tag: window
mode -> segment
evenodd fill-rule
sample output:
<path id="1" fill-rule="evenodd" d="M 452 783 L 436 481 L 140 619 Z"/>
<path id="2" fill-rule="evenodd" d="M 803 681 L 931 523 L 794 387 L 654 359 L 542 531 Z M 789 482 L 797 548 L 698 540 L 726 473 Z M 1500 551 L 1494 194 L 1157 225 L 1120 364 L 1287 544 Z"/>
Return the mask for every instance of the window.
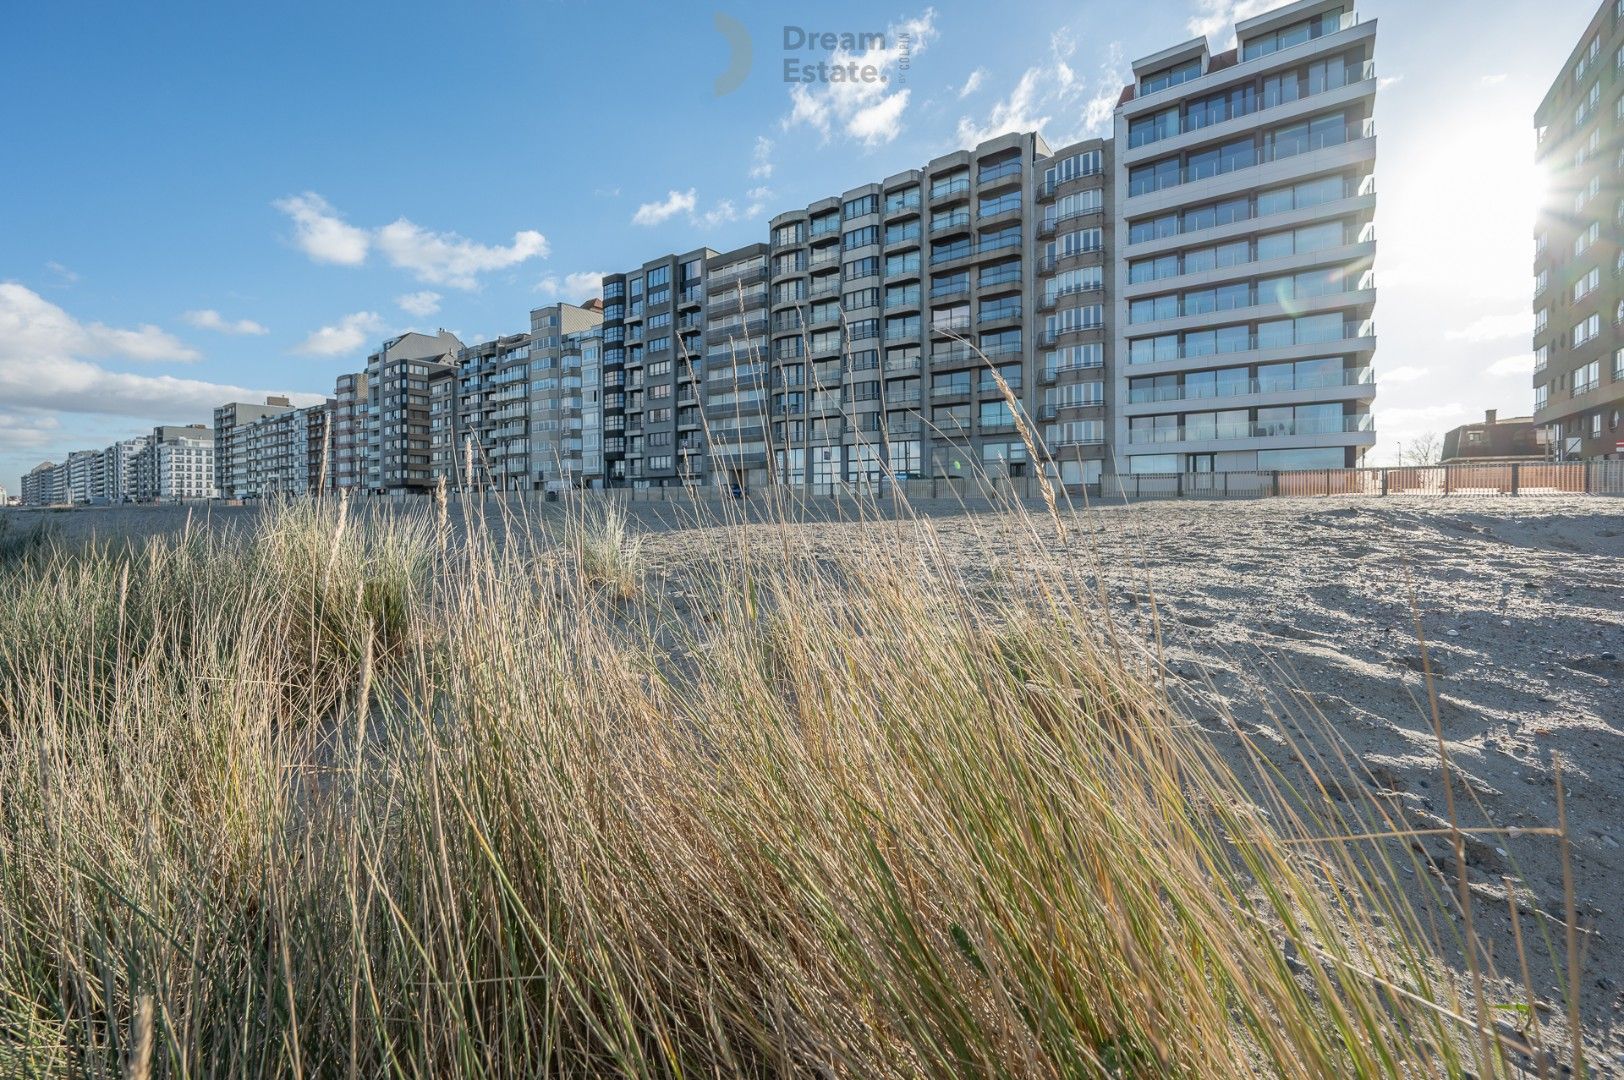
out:
<path id="1" fill-rule="evenodd" d="M 1572 396 L 1576 397 L 1595 389 L 1600 385 L 1600 360 L 1592 361 L 1577 368 L 1573 374 Z"/>
<path id="2" fill-rule="evenodd" d="M 878 212 L 879 206 L 879 196 L 871 194 L 846 201 L 843 206 L 843 216 L 848 219 Z"/>
<path id="3" fill-rule="evenodd" d="M 1199 78 L 1202 73 L 1200 59 L 1193 59 L 1181 64 L 1154 73 L 1141 80 L 1140 95 L 1149 95 L 1193 79 Z"/>
<path id="4" fill-rule="evenodd" d="M 1574 325 L 1572 332 L 1572 348 L 1578 348 L 1598 336 L 1600 332 L 1600 314 L 1594 314 Z"/>
<path id="5" fill-rule="evenodd" d="M 879 230 L 877 226 L 869 226 L 846 232 L 843 237 L 843 247 L 849 250 L 855 248 L 878 243 L 879 237 Z"/>
<path id="6" fill-rule="evenodd" d="M 1592 268 L 1575 281 L 1573 287 L 1573 302 L 1577 303 L 1590 293 L 1596 290 L 1599 286 L 1599 268 Z M 1536 319 L 1536 333 L 1539 328 Z"/>
<path id="7" fill-rule="evenodd" d="M 885 262 L 885 276 L 892 277 L 910 275 L 917 275 L 920 271 L 920 255 L 918 251 L 911 251 L 898 254 L 887 255 Z"/>
<path id="8" fill-rule="evenodd" d="M 1075 178 L 1096 175 L 1102 171 L 1102 155 L 1099 149 L 1077 153 L 1060 160 L 1045 170 L 1044 177 L 1045 186 L 1049 188 Z"/>
<path id="9" fill-rule="evenodd" d="M 1352 14 L 1347 15 L 1338 7 L 1304 21 L 1246 41 L 1242 48 L 1242 60 L 1250 60 L 1292 47 L 1337 31 L 1351 24 Z"/>
<path id="10" fill-rule="evenodd" d="M 880 260 L 875 255 L 846 263 L 844 269 L 845 276 L 849 281 L 879 274 Z"/>

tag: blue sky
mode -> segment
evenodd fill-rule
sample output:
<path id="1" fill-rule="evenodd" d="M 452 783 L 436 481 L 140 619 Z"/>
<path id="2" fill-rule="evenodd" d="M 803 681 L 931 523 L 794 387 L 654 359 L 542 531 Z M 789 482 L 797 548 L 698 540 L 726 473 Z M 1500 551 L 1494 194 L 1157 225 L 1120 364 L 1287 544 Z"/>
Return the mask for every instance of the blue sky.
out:
<path id="1" fill-rule="evenodd" d="M 208 421 L 212 405 L 250 391 L 322 394 L 386 335 L 445 326 L 469 341 L 527 329 L 529 308 L 557 299 L 585 299 L 587 276 L 674 250 L 762 241 L 772 213 L 916 165 L 987 133 L 1036 126 L 1054 143 L 1103 130 L 1131 60 L 1207 30 L 1225 48 L 1232 16 L 1278 6 L 1278 0 L 1031 0 L 1018 4 L 592 4 L 567 0 L 388 0 L 262 5 L 180 2 L 149 5 L 57 1 L 11 8 L 0 48 L 0 344 L 0 484 L 16 492 L 19 474 L 40 460 L 138 433 L 158 422 Z M 1406 435 L 1449 428 L 1488 407 L 1527 412 L 1533 198 L 1531 113 L 1595 8 L 1589 0 L 1484 5 L 1457 0 L 1365 0 L 1360 17 L 1380 19 L 1378 133 L 1379 461 Z M 907 80 L 888 54 L 893 80 L 866 95 L 821 88 L 797 94 L 781 79 L 785 25 L 835 32 L 912 31 Z M 714 96 L 729 50 L 711 21 L 717 9 L 745 24 L 755 44 L 752 72 L 733 94 Z"/>

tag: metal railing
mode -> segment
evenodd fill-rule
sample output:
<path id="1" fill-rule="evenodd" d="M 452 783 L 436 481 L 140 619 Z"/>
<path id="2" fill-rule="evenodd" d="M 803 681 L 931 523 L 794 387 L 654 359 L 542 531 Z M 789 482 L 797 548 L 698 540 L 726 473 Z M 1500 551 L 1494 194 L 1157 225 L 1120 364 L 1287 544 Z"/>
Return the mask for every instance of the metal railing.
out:
<path id="1" fill-rule="evenodd" d="M 1340 336 L 1311 336 L 1301 341 L 1296 334 L 1262 335 L 1253 333 L 1217 342 L 1211 351 L 1190 351 L 1187 342 L 1172 346 L 1158 344 L 1149 349 L 1135 350 L 1130 342 L 1128 364 L 1132 366 L 1175 360 L 1239 354 L 1244 352 L 1309 345 L 1334 344 L 1345 341 L 1375 337 L 1375 322 L 1367 320 L 1362 322 L 1345 322 Z"/>
<path id="2" fill-rule="evenodd" d="M 1293 436 L 1307 436 L 1367 432 L 1374 431 L 1374 418 L 1370 413 L 1322 419 L 1288 420 L 1221 423 L 1193 428 L 1183 426 L 1135 430 L 1130 427 L 1128 442 L 1135 445 L 1238 440 Z"/>
<path id="3" fill-rule="evenodd" d="M 1296 378 L 1253 378 L 1214 383 L 1210 385 L 1187 385 L 1130 389 L 1128 401 L 1132 404 L 1140 404 L 1187 400 L 1209 400 L 1258 394 L 1323 389 L 1374 384 L 1374 368 L 1367 366 L 1343 371 L 1332 376 Z"/>
<path id="4" fill-rule="evenodd" d="M 1293 157 L 1305 153 L 1375 136 L 1374 118 L 1344 123 L 1335 128 L 1279 140 L 1263 147 L 1254 147 L 1251 153 L 1230 163 L 1220 160 L 1209 167 L 1205 165 L 1183 165 L 1171 170 L 1158 170 L 1137 180 L 1130 178 L 1128 196 L 1132 198 L 1199 180 L 1207 179 Z"/>
<path id="5" fill-rule="evenodd" d="M 1342 80 L 1333 85 L 1328 81 L 1324 87 L 1287 100 L 1277 95 L 1259 94 L 1251 107 L 1233 110 L 1226 108 L 1223 116 L 1210 116 L 1206 113 L 1184 114 L 1167 123 L 1157 123 L 1139 130 L 1137 136 L 1130 126 L 1128 149 L 1133 150 L 1184 134 L 1300 101 L 1305 101 L 1359 82 L 1375 78 L 1375 60 L 1367 60 L 1362 63 L 1346 65 L 1342 71 Z"/>

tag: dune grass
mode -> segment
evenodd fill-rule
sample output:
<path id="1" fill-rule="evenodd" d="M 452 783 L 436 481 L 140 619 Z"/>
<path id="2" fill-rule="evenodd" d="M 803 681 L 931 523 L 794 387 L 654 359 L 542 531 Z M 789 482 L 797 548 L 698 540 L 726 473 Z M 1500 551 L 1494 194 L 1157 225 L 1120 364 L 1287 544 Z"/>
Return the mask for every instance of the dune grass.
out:
<path id="1" fill-rule="evenodd" d="M 790 525 L 696 529 L 664 575 L 645 565 L 623 509 L 578 507 L 515 526 L 499 550 L 481 529 L 454 537 L 436 511 L 371 512 L 307 503 L 271 511 L 245 535 L 200 530 L 133 549 L 42 550 L 0 568 L 0 1074 L 204 1076 L 1396 1076 L 1508 1074 L 1516 1056 L 1398 883 L 1403 828 L 1374 803 L 1289 787 L 1261 766 L 1244 779 L 1168 702 L 1151 654 L 1116 632 L 1100 600 L 1044 558 L 1055 530 L 1033 519 L 1029 549 L 996 555 L 1023 570 L 995 591 L 969 583 L 924 520 L 873 521 L 870 543 L 839 558 L 811 551 Z"/>

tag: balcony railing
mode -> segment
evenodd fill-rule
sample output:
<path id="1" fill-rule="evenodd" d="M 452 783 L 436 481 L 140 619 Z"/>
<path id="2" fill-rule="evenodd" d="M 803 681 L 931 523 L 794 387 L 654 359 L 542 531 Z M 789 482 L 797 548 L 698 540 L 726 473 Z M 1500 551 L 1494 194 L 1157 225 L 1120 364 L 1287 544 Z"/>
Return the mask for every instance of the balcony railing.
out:
<path id="1" fill-rule="evenodd" d="M 1250 334 L 1217 342 L 1212 349 L 1189 350 L 1188 343 L 1181 343 L 1175 346 L 1157 344 L 1153 348 L 1136 350 L 1130 344 L 1129 365 L 1140 365 L 1173 360 L 1225 355 L 1258 350 L 1293 347 L 1300 345 L 1332 344 L 1375 336 L 1375 324 L 1368 320 L 1364 322 L 1344 322 L 1341 335 L 1311 335 L 1301 340 L 1293 333 Z"/>
<path id="2" fill-rule="evenodd" d="M 989 184 L 1011 176 L 1019 176 L 1023 170 L 1022 162 L 1018 157 L 994 166 L 981 168 L 978 174 L 978 182 L 983 185 Z"/>
<path id="3" fill-rule="evenodd" d="M 1185 114 L 1167 121 L 1160 121 L 1134 131 L 1130 128 L 1129 149 L 1135 149 L 1184 134 L 1300 101 L 1304 101 L 1358 82 L 1376 78 L 1374 60 L 1368 60 L 1360 64 L 1347 64 L 1341 73 L 1342 81 L 1328 82 L 1324 87 L 1287 100 L 1276 94 L 1260 94 L 1250 107 L 1225 112 L 1220 116 L 1209 116 L 1205 113 Z"/>
<path id="4" fill-rule="evenodd" d="M 1360 139 L 1374 137 L 1374 119 L 1367 118 L 1341 125 L 1332 129 L 1280 139 L 1265 147 L 1253 147 L 1253 152 L 1231 162 L 1219 161 L 1211 165 L 1181 166 L 1175 170 L 1157 170 L 1149 175 L 1130 180 L 1129 198 L 1163 190 L 1190 182 L 1207 179 L 1290 158 L 1306 153 Z"/>
<path id="5" fill-rule="evenodd" d="M 1130 428 L 1128 443 L 1137 445 L 1201 441 L 1219 441 L 1261 438 L 1323 435 L 1374 431 L 1374 418 L 1372 414 L 1358 414 L 1332 418 L 1315 418 L 1253 422 L 1219 423 L 1191 428 L 1182 425 L 1177 427 L 1134 430 Z"/>
<path id="6" fill-rule="evenodd" d="M 1286 378 L 1254 378 L 1204 384 L 1129 389 L 1129 402 L 1135 404 L 1188 400 L 1207 400 L 1260 394 L 1324 389 L 1373 384 L 1374 368 L 1366 366 L 1320 377 Z"/>

